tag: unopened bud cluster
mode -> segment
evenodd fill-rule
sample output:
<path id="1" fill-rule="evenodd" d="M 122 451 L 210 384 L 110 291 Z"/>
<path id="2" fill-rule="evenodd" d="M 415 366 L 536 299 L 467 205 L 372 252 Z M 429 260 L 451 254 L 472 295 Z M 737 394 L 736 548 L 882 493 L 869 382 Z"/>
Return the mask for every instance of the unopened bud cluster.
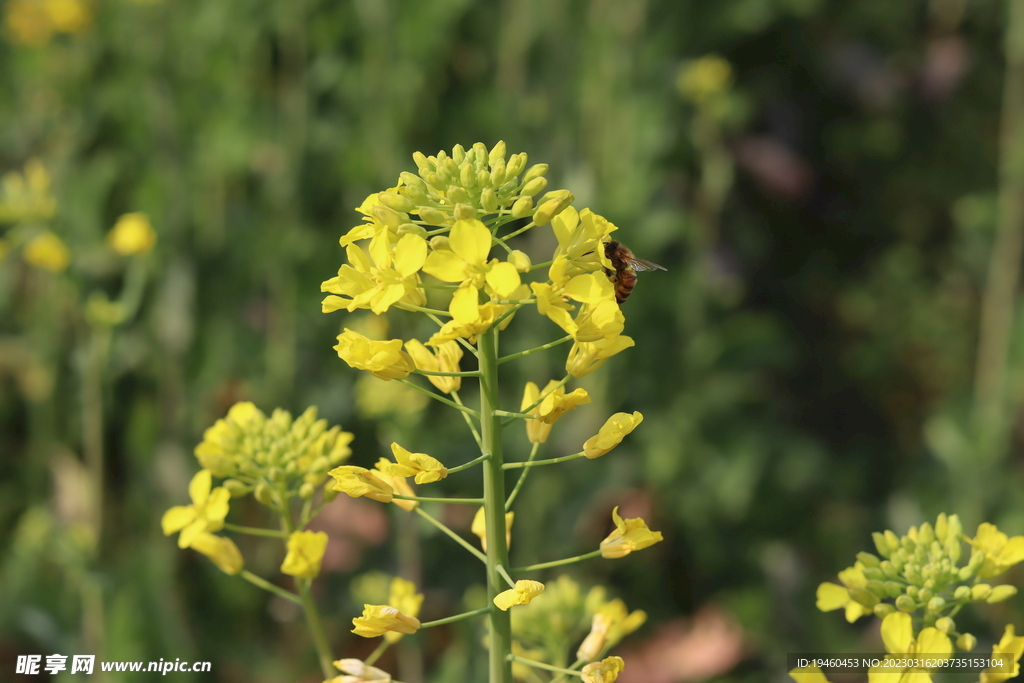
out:
<path id="1" fill-rule="evenodd" d="M 483 143 L 477 143 L 467 150 L 460 145 L 454 147 L 450 155 L 442 150 L 435 156 L 427 156 L 419 152 L 413 154 L 419 173 L 402 172 L 399 187 L 378 194 L 379 204 L 370 209 L 372 216 L 398 235 L 415 234 L 425 238 L 428 234 L 426 226 L 450 227 L 458 220 L 469 220 L 497 214 L 517 219 L 531 217 L 536 225 L 544 225 L 573 202 L 574 196 L 565 189 L 540 194 L 547 188 L 547 164 L 537 164 L 527 169 L 527 153 L 516 153 L 506 159 L 506 145 L 500 141 L 489 151 Z"/>
<path id="2" fill-rule="evenodd" d="M 922 628 L 932 627 L 955 638 L 957 647 L 970 651 L 977 643 L 973 635 L 957 633 L 953 617 L 965 604 L 973 602 L 998 603 L 1016 594 L 1017 589 L 1010 585 L 993 586 L 984 580 L 1001 574 L 1024 558 L 1024 537 L 1008 538 L 991 524 L 981 524 L 973 539 L 964 536 L 959 516 L 940 514 L 934 526 L 928 523 L 912 528 L 902 538 L 889 530 L 872 534 L 877 553 L 859 552 L 855 564 L 838 574 L 843 586 L 825 582 L 818 587 L 818 607 L 824 611 L 844 607 L 849 621 L 870 613 L 883 618 L 896 611 L 919 613 Z M 964 541 L 970 544 L 971 552 L 965 563 L 961 564 Z"/>
<path id="3" fill-rule="evenodd" d="M 203 442 L 196 447 L 195 454 L 202 466 L 218 477 L 226 478 L 223 485 L 235 498 L 252 492 L 259 502 L 278 510 L 285 510 L 288 500 L 295 497 L 310 500 L 327 479 L 327 472 L 347 459 L 351 453 L 349 444 L 354 436 L 337 426 L 328 429 L 327 420 L 318 420 L 316 407 L 311 407 L 295 420 L 288 411 L 276 409 L 269 418 L 251 403 L 244 402 L 234 405 L 224 419 L 219 420 L 205 432 Z M 323 495 L 330 499 L 338 494 L 327 486 Z"/>

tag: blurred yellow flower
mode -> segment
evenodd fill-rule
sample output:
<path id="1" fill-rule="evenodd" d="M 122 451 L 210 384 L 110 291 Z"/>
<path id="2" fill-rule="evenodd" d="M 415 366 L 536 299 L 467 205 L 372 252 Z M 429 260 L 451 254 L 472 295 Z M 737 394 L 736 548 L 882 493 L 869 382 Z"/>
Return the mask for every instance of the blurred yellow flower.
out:
<path id="1" fill-rule="evenodd" d="M 216 566 L 229 575 L 234 575 L 240 572 L 244 566 L 244 559 L 234 542 L 230 539 L 207 532 L 202 532 L 192 538 L 190 547 L 205 555 L 214 562 Z"/>
<path id="2" fill-rule="evenodd" d="M 340 466 L 330 471 L 329 475 L 336 479 L 334 490 L 341 491 L 352 497 L 359 497 L 364 496 L 383 503 L 391 502 L 393 498 L 393 488 L 365 468 L 354 466 Z"/>
<path id="3" fill-rule="evenodd" d="M 471 532 L 480 538 L 482 550 L 487 552 L 486 524 L 485 507 L 480 507 L 475 515 L 471 525 Z M 510 547 L 511 537 L 511 528 L 513 524 L 515 515 L 514 511 L 510 511 L 505 514 L 506 544 L 506 548 Z"/>
<path id="4" fill-rule="evenodd" d="M 362 616 L 353 619 L 354 628 L 352 632 L 360 636 L 370 638 L 379 636 L 391 631 L 406 634 L 413 634 L 418 630 L 420 623 L 418 619 L 401 613 L 397 608 L 390 606 L 365 604 Z"/>
<path id="5" fill-rule="evenodd" d="M 436 355 L 415 338 L 405 342 L 405 348 L 414 361 L 417 369 L 433 372 L 459 372 L 461 359 L 463 355 L 462 347 L 455 341 L 444 342 L 438 345 Z M 461 377 L 451 377 L 427 375 L 427 379 L 436 387 L 444 393 L 448 394 L 461 388 Z"/>
<path id="6" fill-rule="evenodd" d="M 728 61 L 717 55 L 708 55 L 685 64 L 680 70 L 676 83 L 679 92 L 688 100 L 697 104 L 701 104 L 726 91 L 730 86 L 732 79 L 732 68 Z"/>
<path id="7" fill-rule="evenodd" d="M 994 666 L 981 672 L 980 683 L 999 683 L 1018 676 L 1020 672 L 1019 660 L 1024 652 L 1024 637 L 1016 637 L 1013 624 L 1007 624 L 1002 637 L 998 644 L 993 645 L 992 652 L 993 658 L 1001 658 L 1003 666 Z M 1014 664 L 1011 671 L 1007 665 L 1010 657 Z"/>
<path id="8" fill-rule="evenodd" d="M 334 348 L 340 357 L 353 368 L 365 370 L 376 377 L 386 380 L 407 377 L 415 368 L 412 358 L 402 350 L 403 342 L 399 339 L 384 341 L 374 341 L 347 328 L 337 337 L 338 343 Z"/>
<path id="9" fill-rule="evenodd" d="M 867 579 L 863 573 L 864 565 L 859 561 L 852 566 L 837 574 L 843 586 L 827 582 L 820 584 L 816 594 L 817 600 L 816 607 L 823 612 L 844 608 L 847 621 L 851 623 L 860 617 L 870 613 L 870 608 L 854 599 L 853 595 L 857 595 L 863 599 L 862 592 L 866 591 Z"/>
<path id="10" fill-rule="evenodd" d="M 92 19 L 90 11 L 83 0 L 9 0 L 4 9 L 4 25 L 7 36 L 13 43 L 37 47 L 44 45 L 50 40 L 54 33 L 78 33 L 88 26 Z"/>
<path id="11" fill-rule="evenodd" d="M 618 676 L 625 668 L 623 658 L 616 656 L 612 656 L 606 658 L 600 662 L 595 662 L 584 666 L 581 670 L 581 676 L 583 683 L 614 683 Z"/>
<path id="12" fill-rule="evenodd" d="M 602 620 L 607 622 L 607 628 L 604 632 L 605 643 L 603 647 L 613 647 L 623 638 L 636 630 L 646 622 L 647 614 L 642 610 L 629 611 L 623 600 L 617 598 L 610 601 L 604 602 L 605 588 L 596 585 L 590 592 L 586 599 L 587 609 L 593 612 L 595 617 L 602 614 Z M 592 631 L 599 628 L 596 619 L 592 623 Z"/>
<path id="13" fill-rule="evenodd" d="M 385 461 L 386 465 L 382 465 L 381 469 L 388 474 L 399 477 L 407 477 L 414 476 L 415 483 L 420 485 L 438 481 L 445 478 L 448 472 L 446 468 L 436 459 L 424 453 L 412 453 L 397 443 L 392 443 L 391 447 L 398 464 Z"/>
<path id="14" fill-rule="evenodd" d="M 632 415 L 625 413 L 616 413 L 609 417 L 596 435 L 588 439 L 583 445 L 583 454 L 589 459 L 600 457 L 616 447 L 626 435 L 630 434 L 643 420 L 641 412 L 635 411 Z"/>
<path id="15" fill-rule="evenodd" d="M 817 665 L 792 669 L 789 673 L 790 677 L 797 683 L 830 683 Z"/>
<path id="16" fill-rule="evenodd" d="M 592 616 L 591 630 L 579 647 L 576 654 L 578 659 L 585 662 L 590 662 L 596 658 L 605 647 L 607 640 L 608 632 L 613 621 L 609 615 L 602 613 L 597 613 Z"/>
<path id="17" fill-rule="evenodd" d="M 71 256 L 69 250 L 61 239 L 51 232 L 47 231 L 37 235 L 26 244 L 23 250 L 23 258 L 31 265 L 56 273 L 64 271 L 70 263 Z"/>
<path id="18" fill-rule="evenodd" d="M 36 159 L 31 159 L 25 164 L 23 173 L 9 172 L 0 179 L 0 188 L 2 192 L 0 199 L 0 222 L 16 222 L 48 219 L 54 215 L 56 208 L 56 201 L 50 191 L 50 176 L 41 162 Z M 10 8 L 12 3 L 8 3 L 5 8 Z"/>
<path id="19" fill-rule="evenodd" d="M 149 220 L 145 213 L 137 212 L 121 216 L 107 235 L 107 242 L 114 251 L 123 256 L 136 255 L 143 255 L 151 251 L 156 242 L 157 236 L 151 225 Z"/>
<path id="20" fill-rule="evenodd" d="M 590 403 L 591 400 L 585 389 L 578 388 L 567 394 L 563 386 L 558 386 L 558 382 L 551 380 L 542 393 L 534 382 L 526 382 L 520 410 L 525 410 L 536 402 L 542 395 L 546 395 L 543 401 L 532 409 L 528 414 L 536 415 L 538 419 L 530 419 L 524 420 L 528 438 L 533 443 L 545 443 L 554 423 L 563 415 L 579 405 Z"/>
<path id="21" fill-rule="evenodd" d="M 977 574 L 982 578 L 991 578 L 1002 574 L 1018 563 L 1024 560 L 1024 536 L 1016 536 L 1010 539 L 994 525 L 987 522 L 979 525 L 974 538 L 967 541 L 974 547 L 974 553 L 983 552 L 985 556 L 984 562 Z"/>
<path id="22" fill-rule="evenodd" d="M 175 506 L 166 511 L 161 522 L 163 533 L 167 535 L 180 531 L 178 542 L 180 548 L 190 547 L 195 539 L 202 533 L 216 531 L 223 528 L 225 518 L 229 510 L 230 492 L 222 486 L 211 490 L 212 484 L 212 476 L 210 470 L 202 469 L 194 476 L 189 485 L 189 494 L 193 504 L 189 506 Z"/>
<path id="23" fill-rule="evenodd" d="M 280 568 L 281 572 L 297 577 L 311 579 L 316 577 L 320 573 L 321 563 L 328 541 L 328 535 L 324 532 L 315 532 L 308 530 L 293 532 L 289 537 L 287 544 L 287 554 Z"/>
<path id="24" fill-rule="evenodd" d="M 932 627 L 923 628 L 918 636 L 914 638 L 911 614 L 898 611 L 890 614 L 882 620 L 881 635 L 887 652 L 897 657 L 886 657 L 881 664 L 869 669 L 868 676 L 869 683 L 931 683 L 930 670 L 905 667 L 906 659 L 898 655 L 925 655 L 930 659 L 942 660 L 949 657 L 953 651 L 953 646 L 948 636 Z"/>
<path id="25" fill-rule="evenodd" d="M 601 367 L 608 358 L 634 345 L 634 340 L 627 336 L 621 335 L 615 337 L 594 342 L 575 342 L 568 355 L 566 363 L 566 371 L 577 378 L 585 376 Z"/>
<path id="26" fill-rule="evenodd" d="M 321 283 L 321 291 L 332 293 L 322 301 L 322 312 L 327 313 L 344 308 L 351 312 L 360 308 L 367 308 L 377 314 L 385 312 L 394 304 L 403 302 L 416 306 L 423 306 L 426 302 L 425 294 L 421 288 L 418 274 L 427 256 L 427 243 L 422 237 L 412 234 L 407 234 L 400 238 L 393 250 L 387 239 L 372 239 L 368 253 L 362 247 L 352 244 L 346 248 L 348 263 L 341 266 L 337 276 Z"/>
<path id="27" fill-rule="evenodd" d="M 608 559 L 615 559 L 627 556 L 634 551 L 643 549 L 663 540 L 661 532 L 652 532 L 642 518 L 622 519 L 619 515 L 615 507 L 612 514 L 616 529 L 600 543 L 601 556 Z"/>
<path id="28" fill-rule="evenodd" d="M 345 674 L 326 681 L 325 683 L 391 683 L 392 679 L 390 675 L 380 669 L 366 664 L 362 661 L 357 659 L 344 659 L 333 662 L 334 666 Z"/>
<path id="29" fill-rule="evenodd" d="M 388 604 L 409 617 L 418 617 L 419 612 L 425 595 L 417 593 L 415 584 L 411 581 L 406 580 L 399 577 L 394 577 L 391 582 Z M 402 638 L 403 633 L 391 630 L 384 634 L 385 640 L 392 643 L 396 642 Z"/>
<path id="30" fill-rule="evenodd" d="M 502 592 L 493 598 L 493 603 L 505 612 L 513 606 L 529 604 L 533 599 L 544 591 L 544 585 L 540 582 L 529 580 L 520 580 L 515 583 L 515 587 Z"/>

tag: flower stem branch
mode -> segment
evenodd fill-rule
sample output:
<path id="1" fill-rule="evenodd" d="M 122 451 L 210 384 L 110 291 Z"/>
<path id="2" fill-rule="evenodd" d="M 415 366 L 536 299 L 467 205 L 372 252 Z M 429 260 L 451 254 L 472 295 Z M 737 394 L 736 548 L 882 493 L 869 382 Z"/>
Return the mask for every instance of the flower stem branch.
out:
<path id="1" fill-rule="evenodd" d="M 537 416 L 529 413 L 522 413 L 500 410 L 496 410 L 492 412 L 497 416 L 504 417 L 509 417 L 519 419 L 537 419 Z"/>
<path id="2" fill-rule="evenodd" d="M 479 414 L 475 411 L 469 408 L 444 397 L 429 390 L 419 386 L 409 380 L 401 378 L 396 378 L 397 381 L 415 390 L 472 416 L 479 418 Z"/>
<path id="3" fill-rule="evenodd" d="M 580 672 L 551 665 L 533 660 L 510 654 L 508 656 L 508 660 L 517 662 L 529 666 L 559 673 L 577 676 L 582 676 Z"/>
<path id="4" fill-rule="evenodd" d="M 583 451 L 575 454 L 550 459 L 508 463 L 503 464 L 503 469 L 507 469 L 527 468 L 537 466 L 555 464 L 577 459 L 584 456 Z"/>
<path id="5" fill-rule="evenodd" d="M 498 564 L 495 568 L 499 574 L 503 577 L 508 584 L 510 588 L 515 588 L 515 582 L 511 578 L 508 573 L 502 565 Z"/>
<path id="6" fill-rule="evenodd" d="M 465 548 L 468 551 L 481 561 L 486 563 L 486 559 L 485 555 L 448 527 L 435 518 L 424 511 L 420 507 L 416 507 L 415 512 Z"/>
<path id="7" fill-rule="evenodd" d="M 478 446 L 482 450 L 483 450 L 481 437 L 479 432 L 470 415 L 465 412 L 461 413 Z M 464 405 L 457 391 L 453 390 L 451 393 L 452 398 L 458 405 L 463 406 Z"/>
<path id="8" fill-rule="evenodd" d="M 500 358 L 498 361 L 499 364 L 541 351 L 549 349 L 564 343 L 573 339 L 572 335 L 568 335 L 564 337 L 552 342 L 514 354 Z"/>
<path id="9" fill-rule="evenodd" d="M 480 456 L 462 465 L 448 469 L 448 474 L 450 474 L 464 470 L 474 466 L 479 463 L 490 458 L 490 453 L 485 453 Z"/>
<path id="10" fill-rule="evenodd" d="M 536 564 L 523 567 L 512 568 L 510 573 L 518 573 L 539 570 L 578 562 L 593 558 L 601 555 L 601 549 L 588 553 L 573 557 L 560 560 Z"/>
<path id="11" fill-rule="evenodd" d="M 522 487 L 530 471 L 530 469 L 524 465 L 523 471 L 520 475 L 511 493 L 506 501 L 505 506 L 506 513 L 510 510 Z M 531 452 L 526 462 L 528 463 L 533 461 L 539 451 L 540 443 L 535 441 L 532 447 Z"/>
<path id="12" fill-rule="evenodd" d="M 225 523 L 224 528 L 228 530 L 246 534 L 260 536 L 276 538 L 286 538 L 284 532 L 278 530 L 244 526 L 229 523 Z"/>
<path id="13" fill-rule="evenodd" d="M 371 667 L 387 650 L 391 644 L 387 639 L 384 639 L 372 653 L 364 660 L 364 664 Z"/>
<path id="14" fill-rule="evenodd" d="M 432 627 L 456 622 L 487 613 L 491 609 L 488 607 L 478 609 L 444 618 L 420 624 L 420 629 L 428 628 Z"/>
<path id="15" fill-rule="evenodd" d="M 397 494 L 393 494 L 393 498 L 421 502 L 441 503 L 464 504 L 469 504 L 480 505 L 484 503 L 484 498 L 452 498 L 426 497 L 406 496 Z"/>
<path id="16" fill-rule="evenodd" d="M 394 306 L 403 310 L 426 313 L 437 316 L 451 317 L 451 315 L 448 311 L 417 306 L 412 304 L 404 303 L 399 303 Z"/>
<path id="17" fill-rule="evenodd" d="M 532 221 L 521 228 L 501 237 L 502 240 L 507 240 L 524 232 L 536 226 L 536 224 Z"/>
<path id="18" fill-rule="evenodd" d="M 243 569 L 238 576 L 240 576 L 254 585 L 296 604 L 302 605 L 302 601 L 299 596 L 268 581 L 254 574 L 248 570 Z"/>

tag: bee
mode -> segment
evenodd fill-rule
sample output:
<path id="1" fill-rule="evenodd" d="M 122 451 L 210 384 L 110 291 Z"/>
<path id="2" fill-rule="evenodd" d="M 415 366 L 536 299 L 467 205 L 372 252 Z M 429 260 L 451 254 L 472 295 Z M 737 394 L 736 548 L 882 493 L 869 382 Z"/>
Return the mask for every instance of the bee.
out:
<path id="1" fill-rule="evenodd" d="M 636 272 L 655 270 L 666 270 L 663 266 L 635 257 L 631 250 L 623 244 L 615 240 L 605 243 L 605 255 L 611 262 L 614 270 L 605 269 L 606 274 L 614 285 L 617 304 L 621 305 L 629 296 L 634 289 L 637 278 Z"/>

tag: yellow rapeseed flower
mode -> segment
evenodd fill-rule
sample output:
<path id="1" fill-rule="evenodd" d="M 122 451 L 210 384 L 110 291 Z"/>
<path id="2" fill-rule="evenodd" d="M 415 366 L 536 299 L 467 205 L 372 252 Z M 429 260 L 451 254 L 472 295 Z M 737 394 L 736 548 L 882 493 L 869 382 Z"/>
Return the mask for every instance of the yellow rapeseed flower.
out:
<path id="1" fill-rule="evenodd" d="M 487 543 L 486 526 L 485 507 L 480 507 L 475 515 L 471 525 L 471 532 L 480 538 L 482 551 L 487 552 Z M 513 524 L 515 515 L 514 511 L 510 511 L 505 514 L 506 544 L 506 548 L 510 547 L 511 539 L 511 528 Z"/>
<path id="2" fill-rule="evenodd" d="M 984 552 L 985 560 L 977 574 L 982 578 L 990 578 L 1001 575 L 1015 565 L 1024 560 L 1024 536 L 1016 536 L 1010 539 L 994 525 L 988 523 L 984 523 L 979 525 L 974 538 L 967 541 L 973 546 L 975 553 Z"/>
<path id="3" fill-rule="evenodd" d="M 612 618 L 608 614 L 598 613 L 592 616 L 591 630 L 579 647 L 576 654 L 578 659 L 585 662 L 589 662 L 595 659 L 605 647 L 609 630 L 612 624 Z"/>
<path id="4" fill-rule="evenodd" d="M 867 579 L 863 573 L 864 565 L 858 561 L 852 566 L 837 574 L 843 586 L 827 582 L 820 584 L 816 592 L 817 601 L 816 605 L 819 610 L 827 612 L 844 607 L 846 620 L 851 623 L 860 617 L 870 613 L 871 608 L 854 599 L 854 595 L 870 603 L 866 594 Z"/>
<path id="5" fill-rule="evenodd" d="M 350 658 L 333 662 L 334 666 L 345 674 L 328 680 L 324 683 L 391 683 L 392 679 L 390 675 L 380 669 L 366 664 L 361 660 Z"/>
<path id="6" fill-rule="evenodd" d="M 603 558 L 614 559 L 624 557 L 637 550 L 643 549 L 663 540 L 661 532 L 652 532 L 642 518 L 623 519 L 619 516 L 616 507 L 613 511 L 612 516 L 617 528 L 599 544 Z"/>
<path id="7" fill-rule="evenodd" d="M 544 394 L 544 400 L 528 412 L 538 418 L 524 420 L 529 440 L 533 443 L 542 443 L 546 442 L 553 424 L 563 415 L 578 406 L 590 403 L 591 399 L 585 389 L 578 388 L 567 394 L 563 386 L 559 386 L 557 381 L 551 380 L 542 393 L 534 382 L 528 382 L 525 387 L 521 406 L 521 410 L 525 410 L 536 402 Z"/>
<path id="8" fill-rule="evenodd" d="M 347 328 L 338 337 L 338 343 L 334 348 L 339 356 L 353 368 L 366 370 L 376 377 L 386 380 L 406 377 L 416 368 L 411 358 L 402 348 L 403 344 L 402 340 L 374 341 Z"/>
<path id="9" fill-rule="evenodd" d="M 817 665 L 795 668 L 789 671 L 789 675 L 798 683 L 830 683 Z"/>
<path id="10" fill-rule="evenodd" d="M 288 552 L 280 568 L 282 573 L 302 578 L 313 579 L 320 573 L 321 564 L 328 542 L 328 535 L 324 532 L 315 532 L 308 530 L 293 532 L 289 537 L 287 544 Z"/>
<path id="11" fill-rule="evenodd" d="M 64 242 L 56 235 L 48 230 L 37 235 L 26 244 L 23 250 L 23 258 L 31 265 L 56 273 L 64 271 L 69 265 L 71 258 L 70 252 Z"/>
<path id="12" fill-rule="evenodd" d="M 365 604 L 362 616 L 353 619 L 354 628 L 352 632 L 360 636 L 370 638 L 380 636 L 390 631 L 406 634 L 414 634 L 420 626 L 420 621 L 414 617 L 403 614 L 394 606 Z"/>
<path id="13" fill-rule="evenodd" d="M 386 465 L 379 468 L 391 476 L 404 477 L 414 476 L 415 483 L 420 485 L 438 481 L 445 478 L 449 472 L 438 460 L 424 453 L 413 453 L 396 443 L 392 443 L 391 447 L 398 464 L 385 461 Z"/>
<path id="14" fill-rule="evenodd" d="M 0 179 L 0 222 L 17 222 L 49 219 L 54 215 L 56 208 L 56 201 L 50 190 L 50 177 L 43 164 L 37 159 L 30 159 L 25 165 L 22 173 L 12 171 L 3 175 Z M 18 2 L 10 2 L 5 5 L 5 10 L 9 11 Z"/>
<path id="15" fill-rule="evenodd" d="M 581 272 L 595 273 L 603 273 L 605 269 L 611 269 L 612 265 L 605 253 L 604 245 L 609 239 L 609 234 L 619 228 L 603 217 L 586 208 L 578 213 L 574 207 L 568 207 L 551 221 L 552 229 L 558 242 L 554 258 L 564 257 L 568 263 L 566 274 L 571 277 Z"/>
<path id="16" fill-rule="evenodd" d="M 992 658 L 1002 658 L 1002 666 L 994 666 L 981 672 L 980 683 L 999 683 L 1018 676 L 1020 672 L 1019 660 L 1024 652 L 1024 636 L 1020 637 L 1015 636 L 1015 630 L 1013 624 L 1007 624 L 1000 642 L 992 646 Z M 1014 664 L 1010 671 L 1006 665 L 1011 657 Z"/>
<path id="17" fill-rule="evenodd" d="M 225 518 L 229 510 L 230 492 L 222 486 L 211 490 L 212 484 L 212 476 L 210 470 L 202 469 L 194 476 L 189 485 L 189 494 L 193 504 L 189 506 L 175 506 L 166 511 L 162 518 L 163 534 L 168 535 L 180 531 L 178 542 L 180 548 L 190 547 L 199 534 L 206 532 L 213 532 L 223 528 Z"/>
<path id="18" fill-rule="evenodd" d="M 501 305 L 489 302 L 479 305 L 479 317 L 472 322 L 464 323 L 454 319 L 448 321 L 427 341 L 427 345 L 436 347 L 446 342 L 461 338 L 466 339 L 471 343 L 475 343 L 478 336 L 489 329 L 499 317 L 507 311 L 512 305 Z M 498 327 L 499 331 L 506 327 L 514 316 L 510 315 L 504 319 Z"/>
<path id="19" fill-rule="evenodd" d="M 404 496 L 414 497 L 415 493 L 411 486 L 404 477 L 390 475 L 386 472 L 385 468 L 393 463 L 382 457 L 375 466 L 374 475 L 392 488 L 394 493 Z M 408 512 L 410 512 L 419 505 L 419 501 L 401 499 L 399 498 L 393 498 L 391 502 Z"/>
<path id="20" fill-rule="evenodd" d="M 400 577 L 394 577 L 391 582 L 388 601 L 389 605 L 396 608 L 401 613 L 410 617 L 418 617 L 419 612 L 425 595 L 417 592 L 415 584 Z M 385 640 L 392 643 L 396 642 L 403 637 L 403 633 L 391 630 L 384 634 Z"/>
<path id="21" fill-rule="evenodd" d="M 646 622 L 647 614 L 642 610 L 629 611 L 623 600 L 617 598 L 606 602 L 604 600 L 605 591 L 603 587 L 595 586 L 586 597 L 586 607 L 596 615 L 600 614 L 606 619 L 608 628 L 605 632 L 605 647 L 613 647 L 623 638 L 636 630 Z M 596 622 L 592 622 L 592 632 L 596 626 Z"/>
<path id="22" fill-rule="evenodd" d="M 681 68 L 676 82 L 678 90 L 687 99 L 695 103 L 701 104 L 723 93 L 729 88 L 732 78 L 732 68 L 728 61 L 717 55 L 708 55 L 688 63 Z"/>
<path id="23" fill-rule="evenodd" d="M 906 612 L 896 611 L 882 619 L 881 634 L 887 652 L 894 656 L 887 656 L 882 663 L 868 670 L 868 683 L 931 683 L 931 671 L 926 669 L 903 667 L 907 660 L 923 654 L 929 659 L 944 660 L 953 653 L 953 645 L 948 636 L 937 629 L 932 627 L 923 628 L 915 640 L 913 632 L 912 617 Z"/>
<path id="24" fill-rule="evenodd" d="M 627 336 L 622 335 L 615 337 L 594 342 L 575 342 L 568 355 L 566 363 L 566 371 L 573 376 L 579 378 L 585 376 L 598 369 L 610 357 L 634 345 L 634 340 Z"/>
<path id="25" fill-rule="evenodd" d="M 148 253 L 156 243 L 157 237 L 146 214 L 139 212 L 126 214 L 121 216 L 107 235 L 107 242 L 114 251 L 123 256 L 136 255 L 142 255 Z"/>
<path id="26" fill-rule="evenodd" d="M 512 606 L 529 604 L 533 599 L 544 591 L 544 585 L 540 582 L 529 580 L 520 580 L 515 583 L 514 587 L 496 595 L 493 600 L 494 604 L 504 611 L 508 611 Z"/>
<path id="27" fill-rule="evenodd" d="M 548 317 L 579 342 L 593 342 L 618 336 L 623 329 L 624 319 L 615 300 L 614 286 L 604 274 L 586 272 L 570 277 L 568 273 L 569 261 L 565 255 L 555 258 L 549 269 L 549 282 L 530 284 L 539 313 Z M 582 303 L 583 307 L 574 320 L 569 313 L 575 307 L 569 303 L 569 299 Z"/>
<path id="28" fill-rule="evenodd" d="M 636 410 L 633 414 L 623 413 L 616 413 L 609 417 L 596 435 L 588 439 L 583 445 L 583 454 L 589 459 L 600 457 L 616 447 L 626 435 L 630 434 L 643 420 L 643 415 Z"/>
<path id="29" fill-rule="evenodd" d="M 352 497 L 359 497 L 364 496 L 385 503 L 391 502 L 393 498 L 393 490 L 391 486 L 379 478 L 372 471 L 356 466 L 340 466 L 330 471 L 329 475 L 336 479 L 334 490 L 341 491 Z"/>
<path id="30" fill-rule="evenodd" d="M 351 312 L 360 308 L 367 308 L 379 315 L 398 302 L 403 302 L 416 306 L 424 306 L 427 298 L 420 287 L 419 270 L 423 267 L 427 254 L 427 242 L 419 235 L 405 234 L 393 249 L 386 239 L 373 239 L 368 253 L 362 247 L 352 244 L 346 248 L 348 263 L 341 266 L 337 276 L 321 283 L 321 291 L 332 293 L 322 301 L 322 312 L 327 313 L 344 308 Z"/>
<path id="31" fill-rule="evenodd" d="M 234 575 L 240 572 L 244 566 L 244 560 L 238 548 L 231 539 L 206 532 L 202 532 L 191 539 L 190 547 L 207 556 L 216 566 L 229 575 Z"/>
<path id="32" fill-rule="evenodd" d="M 461 359 L 463 355 L 462 347 L 455 341 L 444 342 L 438 345 L 436 355 L 415 338 L 405 342 L 405 348 L 414 361 L 417 369 L 433 372 L 459 372 Z M 461 388 L 461 377 L 452 377 L 427 375 L 427 380 L 444 393 L 448 394 Z"/>
<path id="33" fill-rule="evenodd" d="M 581 676 L 583 683 L 614 683 L 625 667 L 623 658 L 616 656 L 612 656 L 606 658 L 600 662 L 596 662 L 585 665 L 581 670 Z"/>

